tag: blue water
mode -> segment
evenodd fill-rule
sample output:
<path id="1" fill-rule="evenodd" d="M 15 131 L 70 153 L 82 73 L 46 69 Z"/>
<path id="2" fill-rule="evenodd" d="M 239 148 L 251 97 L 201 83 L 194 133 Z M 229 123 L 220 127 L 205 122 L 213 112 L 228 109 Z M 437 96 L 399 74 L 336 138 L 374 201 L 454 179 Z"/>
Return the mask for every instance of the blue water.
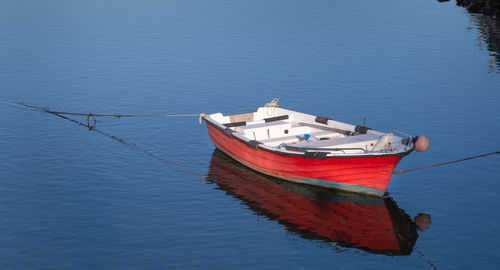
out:
<path id="1" fill-rule="evenodd" d="M 428 230 L 420 232 L 409 256 L 389 256 L 313 236 L 307 237 L 293 229 L 295 220 L 281 220 L 276 213 L 261 213 L 264 204 L 233 193 L 216 178 L 212 168 L 214 148 L 198 118 L 156 118 L 100 119 L 96 126 L 103 134 L 50 114 L 8 104 L 20 102 L 60 111 L 103 113 L 215 113 L 235 114 L 251 111 L 278 96 L 282 107 L 357 124 L 366 117 L 368 126 L 381 131 L 399 130 L 413 135 L 425 134 L 432 140 L 429 152 L 409 155 L 398 165 L 398 169 L 408 169 L 500 150 L 500 74 L 490 46 L 481 38 L 480 15 L 470 15 L 452 2 L 420 1 L 157 1 L 0 1 L 0 215 L 0 269 L 249 269 L 327 269 L 496 269 L 500 256 L 497 250 L 500 201 L 497 196 L 500 177 L 500 156 L 496 156 L 394 176 L 388 193 L 410 222 L 421 212 L 433 217 Z M 320 205 L 321 200 L 301 196 Z M 74 117 L 76 121 L 86 122 L 85 117 Z"/>

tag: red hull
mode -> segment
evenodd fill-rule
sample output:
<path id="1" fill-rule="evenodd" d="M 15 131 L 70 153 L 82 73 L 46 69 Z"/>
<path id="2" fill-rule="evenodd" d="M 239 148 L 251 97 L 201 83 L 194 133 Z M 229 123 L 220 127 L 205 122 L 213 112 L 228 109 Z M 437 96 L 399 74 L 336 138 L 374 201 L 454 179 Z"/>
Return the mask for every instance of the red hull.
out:
<path id="1" fill-rule="evenodd" d="M 273 220 L 277 220 L 285 226 L 287 230 L 307 239 L 330 241 L 342 246 L 359 248 L 372 253 L 378 253 L 392 255 L 405 255 L 410 254 L 418 236 L 415 224 L 411 221 L 410 217 L 401 210 L 392 199 L 341 195 L 335 192 L 303 187 L 297 185 L 280 182 L 275 182 L 260 175 L 256 174 L 233 162 L 224 154 L 216 151 L 212 156 L 208 181 L 215 182 L 221 189 L 245 202 L 252 210 Z"/>
<path id="2" fill-rule="evenodd" d="M 207 127 L 210 138 L 213 144 L 228 155 L 249 167 L 262 173 L 272 176 L 296 182 L 335 188 L 375 195 L 383 195 L 387 188 L 394 169 L 402 156 L 395 156 L 345 157 L 321 159 L 306 159 L 302 157 L 283 155 L 263 150 L 255 149 L 244 142 L 239 140 L 233 136 L 228 135 L 222 130 L 207 121 Z"/>

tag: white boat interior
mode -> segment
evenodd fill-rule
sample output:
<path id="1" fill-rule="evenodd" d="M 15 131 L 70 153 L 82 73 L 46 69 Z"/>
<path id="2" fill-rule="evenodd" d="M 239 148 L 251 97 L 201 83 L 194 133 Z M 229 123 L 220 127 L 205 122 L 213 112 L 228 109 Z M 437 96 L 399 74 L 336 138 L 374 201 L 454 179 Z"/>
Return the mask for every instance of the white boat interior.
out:
<path id="1" fill-rule="evenodd" d="M 395 131 L 384 133 L 361 126 L 352 125 L 336 121 L 328 118 L 305 114 L 277 107 L 259 107 L 256 112 L 226 116 L 221 113 L 210 114 L 207 120 L 217 125 L 222 129 L 229 130 L 233 135 L 244 141 L 258 143 L 260 148 L 264 147 L 270 150 L 295 153 L 314 152 L 326 152 L 328 156 L 357 155 L 382 155 L 402 153 L 410 151 L 414 148 L 411 136 Z"/>

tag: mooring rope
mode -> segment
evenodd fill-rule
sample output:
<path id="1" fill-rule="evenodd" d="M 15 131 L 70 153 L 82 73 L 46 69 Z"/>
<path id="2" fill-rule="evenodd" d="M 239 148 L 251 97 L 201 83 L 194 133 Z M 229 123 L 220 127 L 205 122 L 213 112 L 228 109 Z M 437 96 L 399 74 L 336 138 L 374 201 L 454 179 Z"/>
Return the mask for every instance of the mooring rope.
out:
<path id="1" fill-rule="evenodd" d="M 406 170 L 402 170 L 394 171 L 393 174 L 400 174 L 412 171 L 425 169 L 428 168 L 440 166 L 464 161 L 473 159 L 487 156 L 495 154 L 500 154 L 500 151 L 496 151 L 496 152 L 489 153 L 475 156 L 470 157 L 452 161 L 447 162 L 443 163 L 436 164 L 428 166 L 422 167 Z"/>
<path id="2" fill-rule="evenodd" d="M 200 176 L 204 177 L 204 174 L 199 174 L 186 170 L 186 166 L 181 166 L 181 165 L 155 154 L 148 150 L 144 147 L 140 146 L 135 143 L 128 142 L 121 138 L 102 131 L 86 124 L 59 114 L 50 112 L 56 116 L 74 123 L 81 126 L 85 127 L 92 131 L 96 132 L 111 139 L 131 148 L 132 149 L 143 153 L 150 157 L 160 161 L 166 165 L 170 166 L 187 175 L 190 175 L 198 177 Z"/>
<path id="3" fill-rule="evenodd" d="M 86 114 L 62 112 L 53 111 L 39 107 L 34 106 L 23 103 L 18 103 L 0 102 L 2 104 L 22 107 L 28 109 L 49 113 L 61 118 L 69 121 L 81 126 L 88 128 L 90 131 L 94 131 L 98 133 L 133 149 L 142 152 L 150 157 L 158 160 L 165 164 L 174 168 L 187 175 L 197 176 L 197 177 L 206 175 L 194 173 L 185 169 L 186 166 L 181 166 L 181 165 L 155 154 L 145 148 L 133 143 L 128 142 L 121 138 L 107 133 L 95 128 L 95 118 L 94 120 L 94 124 L 90 125 L 88 120 L 87 124 L 70 118 L 64 115 L 87 116 L 87 117 L 94 116 L 115 116 L 113 115 L 102 115 Z M 200 122 L 202 117 L 209 117 L 202 113 L 203 114 L 189 115 L 174 115 L 177 116 L 200 116 Z M 174 116 L 173 114 L 168 116 Z"/>
<path id="4" fill-rule="evenodd" d="M 85 116 L 90 117 L 114 117 L 118 118 L 125 117 L 192 117 L 201 115 L 199 114 L 104 114 L 84 113 L 64 112 L 47 110 L 48 113 L 50 113 L 62 115 Z"/>
<path id="5" fill-rule="evenodd" d="M 128 117 L 199 117 L 199 123 L 201 124 L 202 118 L 209 116 L 204 113 L 194 114 L 105 114 L 83 113 L 70 112 L 58 111 L 54 111 L 30 105 L 24 103 L 14 104 L 10 104 L 20 106 L 31 109 L 38 110 L 53 114 L 59 115 L 63 115 L 82 116 L 87 117 L 87 121 L 88 123 L 90 118 L 93 118 L 95 124 L 95 117 L 113 117 L 117 118 Z"/>

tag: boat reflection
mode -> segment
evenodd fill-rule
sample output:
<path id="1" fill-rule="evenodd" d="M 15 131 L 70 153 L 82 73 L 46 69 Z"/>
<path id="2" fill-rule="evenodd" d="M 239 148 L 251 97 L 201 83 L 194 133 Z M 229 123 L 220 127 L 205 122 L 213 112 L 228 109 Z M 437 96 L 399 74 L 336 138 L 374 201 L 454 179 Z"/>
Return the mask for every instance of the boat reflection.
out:
<path id="1" fill-rule="evenodd" d="M 215 150 L 211 159 L 207 182 L 215 184 L 227 194 L 239 199 L 258 215 L 277 221 L 288 231 L 310 240 L 320 240 L 340 246 L 361 249 L 371 253 L 391 255 L 407 255 L 411 253 L 418 237 L 417 226 L 403 210 L 399 209 L 395 201 L 390 198 L 378 198 L 344 193 L 287 182 L 260 174 L 241 165 L 219 150 Z"/>

